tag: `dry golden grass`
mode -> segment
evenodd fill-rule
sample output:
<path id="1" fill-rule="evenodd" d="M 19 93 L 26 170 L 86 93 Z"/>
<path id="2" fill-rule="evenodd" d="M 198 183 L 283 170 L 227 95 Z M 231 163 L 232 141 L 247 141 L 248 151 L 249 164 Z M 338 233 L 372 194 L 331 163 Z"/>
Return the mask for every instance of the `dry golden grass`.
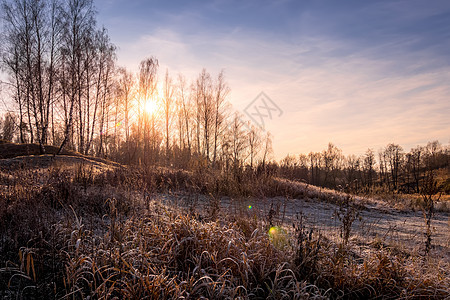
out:
<path id="1" fill-rule="evenodd" d="M 123 168 L 100 168 L 93 172 L 96 164 L 68 165 L 61 164 L 48 168 L 22 168 L 2 169 L 0 176 L 0 297 L 6 299 L 46 299 L 50 298 L 131 299 L 270 299 L 381 298 L 450 298 L 450 267 L 437 258 L 401 254 L 374 243 L 363 256 L 349 245 L 327 239 L 320 233 L 306 227 L 300 218 L 289 227 L 270 231 L 269 219 L 243 213 L 229 214 L 215 212 L 219 207 L 211 207 L 208 219 L 170 204 L 164 205 L 152 197 L 152 192 L 173 193 L 182 190 L 189 193 L 206 192 L 212 194 L 216 189 L 207 179 L 200 185 L 195 173 L 160 170 L 130 170 Z M 274 181 L 271 186 L 256 186 L 257 193 L 314 196 L 324 201 L 337 202 L 341 197 L 329 191 L 319 190 L 320 194 L 313 194 L 313 188 Z M 218 187 L 222 192 L 232 187 L 233 182 L 226 188 Z"/>

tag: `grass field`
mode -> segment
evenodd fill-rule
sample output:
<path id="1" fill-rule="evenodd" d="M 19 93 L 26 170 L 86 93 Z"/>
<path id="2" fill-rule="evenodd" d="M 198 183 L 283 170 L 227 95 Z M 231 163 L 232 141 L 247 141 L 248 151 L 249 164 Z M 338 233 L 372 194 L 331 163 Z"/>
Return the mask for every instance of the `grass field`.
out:
<path id="1" fill-rule="evenodd" d="M 450 222 L 448 210 L 437 212 L 432 221 L 432 248 L 428 256 L 424 254 L 425 221 L 422 212 L 395 208 L 386 201 L 349 195 L 276 178 L 267 179 L 256 194 L 229 193 L 225 196 L 209 191 L 204 173 L 199 181 L 193 173 L 157 168 L 147 169 L 131 168 L 78 156 L 25 156 L 0 160 L 0 297 L 4 299 L 67 299 L 104 299 L 109 298 L 148 299 L 239 299 L 412 298 L 428 298 L 445 299 L 450 297 Z"/>

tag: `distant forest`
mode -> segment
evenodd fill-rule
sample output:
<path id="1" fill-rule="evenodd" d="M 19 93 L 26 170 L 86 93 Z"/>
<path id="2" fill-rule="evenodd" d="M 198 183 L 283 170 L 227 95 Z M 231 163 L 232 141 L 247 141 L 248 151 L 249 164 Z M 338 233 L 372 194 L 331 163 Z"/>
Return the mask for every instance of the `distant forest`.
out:
<path id="1" fill-rule="evenodd" d="M 314 185 L 342 189 L 351 189 L 359 192 L 379 187 L 389 191 L 419 192 L 420 182 L 427 170 L 444 170 L 448 175 L 450 149 L 436 141 L 417 147 L 406 154 L 400 145 L 390 144 L 376 153 L 370 149 L 362 156 L 346 156 L 331 142 L 326 150 L 306 155 L 288 156 L 278 163 L 271 161 L 272 144 L 270 135 L 249 122 L 245 122 L 240 114 L 232 109 L 227 100 L 230 89 L 222 72 L 214 76 L 204 69 L 190 82 L 182 74 L 173 78 L 166 69 L 164 77 L 158 79 L 159 63 L 156 57 L 142 59 L 137 75 L 116 64 L 116 48 L 110 40 L 107 30 L 97 25 L 93 0 L 7 0 L 2 2 L 3 26 L 2 30 L 1 63 L 9 78 L 8 90 L 16 110 L 4 114 L 0 126 L 0 137 L 8 141 L 39 144 L 41 154 L 46 153 L 46 144 L 77 151 L 83 154 L 102 157 L 128 164 L 153 165 L 187 169 L 204 168 L 231 175 L 238 180 L 263 174 L 275 175 L 294 180 L 301 180 Z M 446 178 L 441 184 L 441 190 L 448 192 L 450 184 Z"/>
<path id="2" fill-rule="evenodd" d="M 365 154 L 360 156 L 352 155 L 344 156 L 341 150 L 330 142 L 328 148 L 320 152 L 312 152 L 307 155 L 301 154 L 297 157 L 288 155 L 275 166 L 279 176 L 293 180 L 300 180 L 314 185 L 332 188 L 355 193 L 380 191 L 384 192 L 421 193 L 423 180 L 431 172 L 435 173 L 432 177 L 437 179 L 438 189 L 446 194 L 450 194 L 450 147 L 441 145 L 438 141 L 433 141 L 424 146 L 418 146 L 406 153 L 400 145 L 392 143 L 381 149 L 376 153 L 372 149 L 368 149 Z"/>

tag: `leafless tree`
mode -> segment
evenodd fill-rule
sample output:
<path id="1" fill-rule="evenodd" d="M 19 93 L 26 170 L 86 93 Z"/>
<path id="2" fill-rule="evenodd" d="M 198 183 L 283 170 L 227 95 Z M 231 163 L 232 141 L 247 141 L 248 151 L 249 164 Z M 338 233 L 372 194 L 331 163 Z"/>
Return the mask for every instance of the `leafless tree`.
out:
<path id="1" fill-rule="evenodd" d="M 130 112 L 133 107 L 133 102 L 135 95 L 135 88 L 134 90 L 135 81 L 132 73 L 128 72 L 125 68 L 120 68 L 118 71 L 118 77 L 116 85 L 116 96 L 118 99 L 118 105 L 123 113 L 123 125 L 125 136 L 127 162 L 130 163 L 131 161 L 130 132 Z"/>
<path id="2" fill-rule="evenodd" d="M 224 121 L 226 117 L 226 113 L 227 105 L 226 98 L 230 90 L 225 81 L 224 77 L 224 73 L 225 72 L 221 71 L 218 76 L 217 80 L 214 87 L 214 109 L 213 113 L 214 117 L 213 150 L 213 155 L 212 164 L 214 168 L 217 159 L 218 153 L 218 147 L 219 139 L 222 134 Z"/>
<path id="3" fill-rule="evenodd" d="M 177 93 L 178 105 L 179 115 L 178 113 L 179 119 L 180 148 L 182 146 L 184 149 L 187 145 L 188 154 L 189 158 L 192 152 L 191 146 L 192 140 L 191 132 L 192 130 L 191 122 L 192 120 L 192 113 L 190 97 L 187 90 L 186 84 L 186 80 L 183 75 L 179 74 L 178 78 Z"/>
<path id="4" fill-rule="evenodd" d="M 387 165 L 388 165 L 394 191 L 398 189 L 399 177 L 400 169 L 404 154 L 403 149 L 400 145 L 392 143 L 388 144 L 384 151 L 385 152 L 385 156 L 387 159 Z"/>
<path id="5" fill-rule="evenodd" d="M 151 100 L 156 93 L 157 77 L 157 70 L 159 66 L 158 60 L 153 57 L 142 60 L 139 67 L 139 82 L 137 102 L 137 111 L 138 117 L 137 134 L 138 138 L 141 138 L 141 124 L 144 124 L 143 137 L 143 143 L 144 147 L 143 152 L 143 157 L 144 163 L 147 163 L 149 148 L 152 161 L 154 163 L 157 150 L 156 125 L 155 117 L 153 114 L 149 116 L 145 116 L 144 111 L 145 102 Z"/>
<path id="6" fill-rule="evenodd" d="M 316 185 L 320 184 L 320 175 L 321 155 L 319 152 L 310 152 L 308 155 L 310 162 L 310 181 L 311 183 Z"/>
<path id="7" fill-rule="evenodd" d="M 86 56 L 85 48 L 91 34 L 95 25 L 95 13 L 92 0 L 69 0 L 62 9 L 63 29 L 63 35 L 61 51 L 63 54 L 63 69 L 62 84 L 64 96 L 63 99 L 64 110 L 66 115 L 65 122 L 65 126 L 64 139 L 60 146 L 58 153 L 63 149 L 69 138 L 73 139 L 74 109 L 78 108 L 78 116 L 77 123 L 79 127 L 77 131 L 80 135 L 78 149 L 84 151 L 84 133 L 82 121 L 83 119 L 83 104 L 82 100 L 85 82 L 85 78 L 86 66 L 85 62 Z"/>
<path id="8" fill-rule="evenodd" d="M 229 128 L 229 135 L 231 148 L 233 169 L 235 176 L 239 176 L 241 165 L 245 159 L 245 150 L 247 146 L 247 140 L 245 136 L 244 124 L 243 124 L 241 115 L 237 112 L 235 112 L 231 120 Z"/>
<path id="9" fill-rule="evenodd" d="M 196 81 L 196 90 L 197 118 L 197 136 L 198 148 L 201 154 L 205 156 L 206 159 L 209 163 L 210 159 L 210 143 L 211 131 L 213 119 L 213 115 L 214 109 L 213 100 L 212 81 L 211 76 L 204 68 L 199 75 Z"/>
<path id="10" fill-rule="evenodd" d="M 375 158 L 375 154 L 373 150 L 372 149 L 368 149 L 365 154 L 363 160 L 363 168 L 365 176 L 365 181 L 369 188 L 373 185 L 373 177 L 375 172 L 374 167 L 376 162 Z"/>
<path id="11" fill-rule="evenodd" d="M 361 165 L 361 158 L 353 154 L 350 155 L 348 155 L 345 159 L 345 179 L 347 183 L 352 185 L 352 188 L 356 189 L 359 187 L 352 184 L 358 181 L 359 173 Z"/>
<path id="12" fill-rule="evenodd" d="M 272 153 L 272 135 L 269 133 L 271 132 L 267 132 L 265 137 L 264 139 L 264 143 L 262 157 L 262 165 L 264 169 Z"/>
<path id="13" fill-rule="evenodd" d="M 338 175 L 337 172 L 339 171 L 342 160 L 342 151 L 333 144 L 329 142 L 327 150 L 322 151 L 322 159 L 324 174 L 325 175 L 323 184 L 326 186 L 330 185 L 329 178 L 331 177 L 333 181 L 332 183 L 334 188 L 336 185 L 336 179 Z"/>
<path id="14" fill-rule="evenodd" d="M 35 135 L 40 147 L 41 153 L 45 153 L 45 144 L 47 143 L 51 105 L 54 91 L 55 79 L 54 67 L 57 56 L 57 44 L 61 30 L 59 19 L 59 5 L 57 1 L 34 0 L 15 0 L 2 2 L 2 7 L 5 22 L 4 27 L 6 37 L 7 51 L 3 61 L 9 72 L 12 76 L 16 91 L 15 99 L 19 106 L 20 120 L 20 139 L 24 142 L 23 123 L 24 111 L 25 107 L 30 129 L 31 141 L 33 143 Z"/>
<path id="15" fill-rule="evenodd" d="M 17 117 L 14 113 L 8 112 L 4 115 L 4 120 L 0 122 L 1 133 L 0 138 L 4 140 L 12 142 L 15 134 L 16 133 L 17 123 Z"/>
<path id="16" fill-rule="evenodd" d="M 257 156 L 260 150 L 261 144 L 261 140 L 260 131 L 259 127 L 253 126 L 255 125 L 250 125 L 250 128 L 248 132 L 248 144 L 249 148 L 250 164 L 250 168 L 253 169 L 256 156 Z"/>
<path id="17" fill-rule="evenodd" d="M 437 141 L 428 142 L 426 146 L 425 147 L 425 158 L 424 156 L 426 167 L 428 170 L 435 169 L 440 167 L 440 159 L 439 159 L 443 149 L 442 150 L 442 145 L 436 140 Z"/>
<path id="18" fill-rule="evenodd" d="M 174 92 L 172 80 L 169 76 L 168 70 L 166 70 L 165 78 L 164 82 L 163 91 L 162 103 L 163 107 L 163 112 L 165 120 L 165 134 L 166 142 L 165 140 L 166 148 L 165 154 L 166 158 L 166 164 L 169 160 L 170 139 L 169 124 L 170 126 L 171 118 L 173 112 Z"/>

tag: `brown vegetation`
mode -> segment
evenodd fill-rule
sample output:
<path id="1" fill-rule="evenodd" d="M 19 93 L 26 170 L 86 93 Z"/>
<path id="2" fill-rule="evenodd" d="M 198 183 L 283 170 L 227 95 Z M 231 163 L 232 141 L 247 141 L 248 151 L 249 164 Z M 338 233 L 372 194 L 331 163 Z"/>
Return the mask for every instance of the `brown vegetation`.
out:
<path id="1" fill-rule="evenodd" d="M 342 227 L 347 231 L 342 242 L 332 240 L 303 221 L 302 216 L 288 226 L 281 224 L 275 236 L 269 233 L 270 223 L 266 216 L 270 211 L 261 214 L 246 212 L 229 214 L 209 201 L 209 208 L 200 214 L 170 203 L 194 200 L 199 191 L 211 196 L 216 189 L 208 179 L 212 174 L 189 172 L 160 168 L 134 169 L 118 167 L 98 168 L 93 161 L 83 159 L 85 163 L 72 165 L 57 161 L 48 168 L 29 168 L 24 164 L 20 169 L 3 167 L 0 175 L 1 193 L 0 295 L 4 298 L 47 298 L 51 297 L 92 298 L 151 298 L 172 299 L 182 297 L 196 298 L 291 299 L 316 298 L 415 298 L 420 297 L 443 298 L 449 297 L 449 275 L 445 263 L 432 256 L 425 258 L 412 254 L 401 254 L 374 242 L 363 256 L 356 251 L 348 237 L 351 224 L 345 225 L 348 205 L 342 205 Z M 259 192 L 261 197 L 293 193 L 292 183 L 266 179 L 266 183 L 275 182 Z M 155 196 L 158 191 L 170 193 L 175 202 L 160 203 Z M 303 195 L 297 190 L 296 198 L 309 193 L 312 197 L 315 189 L 305 185 Z M 238 185 L 218 188 L 229 193 Z M 330 199 L 333 191 L 323 192 L 323 200 Z M 241 189 L 232 193 L 238 195 Z"/>
<path id="2" fill-rule="evenodd" d="M 331 142 L 324 151 L 287 157 L 278 163 L 271 161 L 271 136 L 245 121 L 227 102 L 229 91 L 223 72 L 214 77 L 204 69 L 188 83 L 181 74 L 175 82 L 166 70 L 162 91 L 157 90 L 159 61 L 154 56 L 141 61 L 137 75 L 115 65 L 116 50 L 104 28 L 96 28 L 93 0 L 48 1 L 6 0 L 2 2 L 4 42 L 1 65 L 9 74 L 8 91 L 18 113 L 7 112 L 0 123 L 0 181 L 0 297 L 7 299 L 89 298 L 166 299 L 180 298 L 241 299 L 369 298 L 450 298 L 449 242 L 443 242 L 442 233 L 433 250 L 435 212 L 446 207 L 449 191 L 450 149 L 435 141 L 405 153 L 401 146 L 393 143 L 378 151 L 378 157 L 370 148 L 363 156 L 345 155 Z M 404 214 L 409 209 L 424 211 L 425 252 L 406 248 L 410 245 L 391 245 L 385 236 L 401 233 L 397 223 L 375 238 L 354 231 L 354 225 L 372 210 L 382 211 L 380 218 L 388 218 L 388 211 L 401 206 Z M 312 225 L 304 214 L 289 208 L 286 202 L 299 199 L 333 211 L 334 231 Z M 273 197 L 283 198 L 284 206 L 264 203 Z M 241 209 L 246 199 L 253 199 L 255 208 Z M 225 212 L 223 205 L 227 200 L 230 208 Z M 439 230 L 444 232 L 441 215 Z M 145 108 L 154 101 L 154 108 Z M 318 220 L 324 224 L 331 220 Z"/>

